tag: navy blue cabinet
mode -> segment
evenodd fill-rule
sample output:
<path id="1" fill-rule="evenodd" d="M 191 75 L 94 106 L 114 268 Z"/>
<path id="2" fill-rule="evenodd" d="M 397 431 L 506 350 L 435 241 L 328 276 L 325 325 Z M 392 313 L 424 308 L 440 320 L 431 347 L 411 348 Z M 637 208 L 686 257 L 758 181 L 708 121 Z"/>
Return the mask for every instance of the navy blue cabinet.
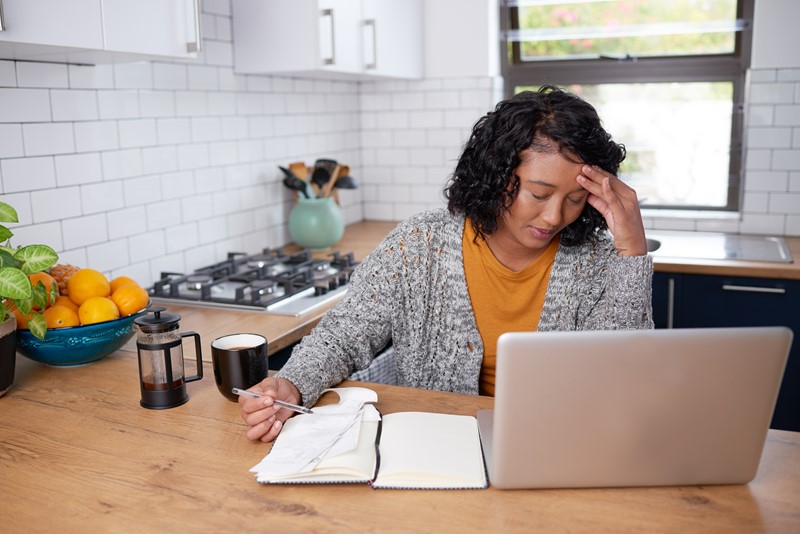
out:
<path id="1" fill-rule="evenodd" d="M 688 274 L 655 273 L 653 285 L 653 309 L 656 328 L 691 328 L 757 326 L 786 326 L 792 329 L 795 335 L 771 427 L 786 430 L 800 431 L 800 281 L 741 277 L 712 276 Z"/>

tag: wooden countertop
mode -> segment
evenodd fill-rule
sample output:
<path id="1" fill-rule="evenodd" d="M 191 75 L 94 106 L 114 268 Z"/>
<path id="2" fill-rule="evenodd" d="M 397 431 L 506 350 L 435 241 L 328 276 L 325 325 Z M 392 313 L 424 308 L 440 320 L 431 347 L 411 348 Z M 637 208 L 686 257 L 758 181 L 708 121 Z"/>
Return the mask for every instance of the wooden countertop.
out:
<path id="1" fill-rule="evenodd" d="M 237 403 L 226 400 L 216 389 L 210 363 L 205 363 L 205 378 L 187 385 L 190 398 L 186 404 L 166 411 L 141 409 L 136 352 L 121 350 L 102 361 L 82 367 L 54 369 L 19 356 L 16 383 L 0 403 L 0 514 L 4 532 L 155 532 L 171 530 L 189 532 L 469 532 L 592 531 L 690 532 L 695 531 L 800 532 L 800 433 L 770 430 L 757 477 L 747 485 L 693 487 L 563 490 L 477 490 L 443 491 L 372 490 L 366 485 L 306 485 L 266 486 L 257 484 L 248 470 L 266 454 L 270 445 L 246 441 Z M 379 395 L 378 408 L 385 413 L 413 410 L 465 414 L 493 406 L 490 398 L 369 384 Z M 198 332 L 210 340 L 209 331 Z"/>

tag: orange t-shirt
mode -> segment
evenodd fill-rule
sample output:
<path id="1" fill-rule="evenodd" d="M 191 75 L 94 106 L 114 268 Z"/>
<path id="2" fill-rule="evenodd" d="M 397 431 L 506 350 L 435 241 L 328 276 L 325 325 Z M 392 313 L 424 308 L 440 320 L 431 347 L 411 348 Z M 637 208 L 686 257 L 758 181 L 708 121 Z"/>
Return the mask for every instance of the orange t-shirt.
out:
<path id="1" fill-rule="evenodd" d="M 478 328 L 484 347 L 484 353 L 479 382 L 480 394 L 494 395 L 497 340 L 502 333 L 514 331 L 536 331 L 545 298 L 551 270 L 559 244 L 559 239 L 554 239 L 543 253 L 532 263 L 517 273 L 505 267 L 495 258 L 488 245 L 482 238 L 475 239 L 475 232 L 470 221 L 466 220 L 463 233 L 462 244 L 465 273 L 468 291 Z"/>

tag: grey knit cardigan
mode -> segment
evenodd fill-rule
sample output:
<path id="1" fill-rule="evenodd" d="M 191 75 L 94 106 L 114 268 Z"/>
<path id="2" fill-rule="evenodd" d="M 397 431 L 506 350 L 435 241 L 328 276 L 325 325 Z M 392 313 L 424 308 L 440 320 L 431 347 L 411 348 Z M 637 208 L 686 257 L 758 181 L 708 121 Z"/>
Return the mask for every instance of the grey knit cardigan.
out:
<path id="1" fill-rule="evenodd" d="M 326 314 L 315 329 L 294 350 L 292 356 L 277 376 L 287 378 L 299 388 L 304 405 L 314 405 L 324 389 L 340 382 L 354 371 L 366 368 L 381 349 L 392 339 L 394 346 L 395 371 L 399 385 L 477 395 L 483 348 L 466 285 L 462 249 L 463 216 L 453 216 L 444 208 L 419 214 L 398 225 L 357 268 L 344 299 Z M 618 257 L 611 236 L 604 235 L 598 242 L 575 247 L 560 246 L 555 258 L 538 327 L 538 331 L 645 329 L 653 327 L 651 298 L 652 260 L 650 256 Z"/>

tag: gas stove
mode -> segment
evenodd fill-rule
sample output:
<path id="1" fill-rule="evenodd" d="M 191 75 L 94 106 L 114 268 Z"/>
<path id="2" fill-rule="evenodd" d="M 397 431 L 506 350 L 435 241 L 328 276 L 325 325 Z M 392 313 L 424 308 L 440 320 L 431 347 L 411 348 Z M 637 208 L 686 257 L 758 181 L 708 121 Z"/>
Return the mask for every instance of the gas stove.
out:
<path id="1" fill-rule="evenodd" d="M 281 315 L 300 316 L 339 297 L 346 292 L 352 272 L 357 264 L 352 253 L 333 252 L 324 258 L 314 257 L 310 250 L 305 249 L 294 253 L 287 253 L 282 249 L 266 249 L 257 254 L 228 253 L 226 260 L 200 268 L 191 273 L 162 272 L 160 278 L 149 290 L 152 302 L 158 304 L 177 304 L 194 306 L 249 310 Z"/>

